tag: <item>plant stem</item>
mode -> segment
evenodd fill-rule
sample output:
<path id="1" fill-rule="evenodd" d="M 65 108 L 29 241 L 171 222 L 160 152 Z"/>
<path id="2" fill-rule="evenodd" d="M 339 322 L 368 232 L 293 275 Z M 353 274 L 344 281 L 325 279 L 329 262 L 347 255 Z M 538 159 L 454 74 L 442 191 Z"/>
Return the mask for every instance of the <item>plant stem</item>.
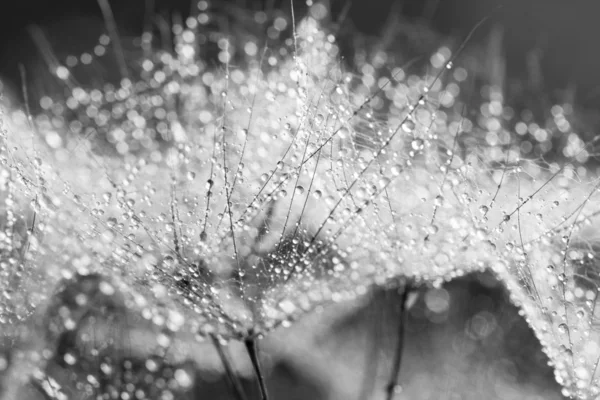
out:
<path id="1" fill-rule="evenodd" d="M 237 400 L 247 400 L 242 386 L 224 349 L 218 338 L 214 335 L 210 335 L 214 346 L 216 348 L 217 352 L 225 370 L 226 374 L 227 380 Z"/>
<path id="2" fill-rule="evenodd" d="M 47 382 L 49 386 L 48 387 L 53 391 L 50 394 L 43 386 L 40 380 L 39 380 L 34 377 L 29 378 L 29 382 L 36 391 L 42 395 L 45 400 L 55 400 L 61 398 L 57 395 L 63 393 L 59 391 L 57 394 L 57 389 L 52 387 L 48 378 L 46 377 L 44 378 Z"/>
<path id="3" fill-rule="evenodd" d="M 380 301 L 383 296 L 380 290 L 376 289 L 373 294 L 367 311 L 369 312 L 367 321 L 373 329 L 366 332 L 367 346 L 365 361 L 365 370 L 359 394 L 358 400 L 367 399 L 371 398 L 374 390 L 376 386 L 376 382 L 379 363 L 380 349 L 380 338 L 381 338 L 384 319 L 381 310 L 382 309 Z"/>
<path id="4" fill-rule="evenodd" d="M 106 28 L 110 37 L 112 46 L 113 46 L 116 60 L 121 74 L 121 79 L 129 78 L 129 73 L 124 52 L 118 31 L 114 15 L 108 0 L 97 0 L 103 16 Z"/>
<path id="5" fill-rule="evenodd" d="M 252 362 L 254 370 L 258 380 L 259 388 L 261 396 L 261 400 L 268 400 L 268 395 L 267 390 L 258 357 L 258 349 L 257 347 L 256 338 L 251 334 L 244 340 L 248 354 Z"/>
<path id="6" fill-rule="evenodd" d="M 405 327 L 407 320 L 407 315 L 406 311 L 407 305 L 408 295 L 411 289 L 408 283 L 405 283 L 402 292 L 400 300 L 400 307 L 398 321 L 397 342 L 392 367 L 392 371 L 387 385 L 386 386 L 386 400 L 393 400 L 397 388 L 404 345 Z"/>

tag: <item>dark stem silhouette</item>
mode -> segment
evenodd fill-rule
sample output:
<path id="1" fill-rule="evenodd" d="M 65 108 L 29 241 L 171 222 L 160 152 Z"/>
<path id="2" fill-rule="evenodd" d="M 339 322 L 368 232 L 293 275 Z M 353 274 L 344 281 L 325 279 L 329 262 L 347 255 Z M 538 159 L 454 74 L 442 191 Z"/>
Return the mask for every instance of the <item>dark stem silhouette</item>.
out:
<path id="1" fill-rule="evenodd" d="M 363 379 L 357 400 L 367 399 L 371 398 L 376 387 L 376 383 L 379 365 L 379 359 L 381 351 L 381 344 L 380 340 L 383 331 L 385 319 L 382 310 L 381 301 L 387 293 L 380 289 L 375 289 L 372 295 L 371 301 L 366 311 L 369 312 L 367 321 L 372 328 L 366 332 L 366 337 L 365 366 Z"/>
<path id="2" fill-rule="evenodd" d="M 210 335 L 211 339 L 225 370 L 226 378 L 231 389 L 234 395 L 237 400 L 247 400 L 244 390 L 240 381 L 237 376 L 226 352 L 218 338 L 214 335 Z"/>
<path id="3" fill-rule="evenodd" d="M 408 295 L 412 289 L 409 283 L 405 283 L 403 287 L 400 299 L 400 303 L 398 319 L 398 324 L 396 348 L 395 350 L 391 374 L 387 385 L 386 386 L 386 400 L 393 400 L 394 396 L 397 392 L 401 364 L 404 346 L 405 332 L 405 326 L 407 322 L 407 307 Z"/>
<path id="4" fill-rule="evenodd" d="M 261 400 L 269 400 L 268 394 L 262 371 L 258 357 L 258 347 L 254 335 L 250 334 L 244 341 L 247 351 L 252 363 L 255 373 L 257 377 L 259 389 L 260 390 Z"/>

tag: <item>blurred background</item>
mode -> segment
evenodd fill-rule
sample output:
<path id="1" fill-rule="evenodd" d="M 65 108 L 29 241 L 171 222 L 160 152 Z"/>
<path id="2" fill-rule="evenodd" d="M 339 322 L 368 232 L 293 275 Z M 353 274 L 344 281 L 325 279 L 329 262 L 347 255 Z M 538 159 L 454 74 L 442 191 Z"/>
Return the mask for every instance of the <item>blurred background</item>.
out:
<path id="1" fill-rule="evenodd" d="M 337 34 L 347 68 L 357 70 L 365 52 L 370 59 L 379 48 L 393 55 L 388 61 L 390 69 L 415 57 L 425 61 L 443 45 L 455 50 L 477 23 L 488 18 L 469 39 L 459 63 L 479 82 L 472 88 L 461 88 L 472 93 L 474 110 L 478 108 L 484 99 L 485 85 L 492 85 L 501 92 L 505 103 L 514 109 L 516 115 L 527 123 L 534 119 L 540 126 L 553 125 L 552 105 L 567 104 L 574 107 L 574 119 L 569 121 L 579 137 L 585 142 L 593 140 L 600 125 L 600 116 L 596 111 L 600 103 L 600 54 L 591 43 L 600 35 L 600 27 L 595 21 L 600 12 L 600 3 L 593 0 L 365 0 L 325 0 L 324 4 L 331 10 L 331 20 L 338 23 Z M 10 12 L 3 12 L 0 18 L 0 80 L 11 97 L 22 100 L 21 81 L 18 64 L 26 65 L 28 91 L 32 100 L 61 91 L 64 87 L 49 70 L 47 63 L 57 61 L 71 65 L 72 76 L 81 84 L 99 84 L 118 81 L 120 76 L 117 64 L 107 53 L 99 63 L 94 50 L 106 28 L 97 0 L 67 0 L 51 2 L 39 0 L 12 2 Z M 196 1 L 186 0 L 109 0 L 127 54 L 133 60 L 140 58 L 135 49 L 126 45 L 140 36 L 146 25 L 169 34 L 170 25 L 197 11 Z M 263 38 L 267 30 L 241 10 L 250 11 L 268 10 L 289 18 L 291 3 L 299 20 L 307 11 L 307 2 L 282 0 L 219 0 L 210 2 L 210 10 L 229 17 L 225 24 L 243 22 L 248 33 Z M 417 63 L 411 72 L 422 73 L 423 63 Z M 37 101 L 31 101 L 31 107 L 37 107 Z M 527 138 L 535 146 L 536 138 Z M 216 29 L 230 29 L 222 24 Z M 543 156 L 552 158 L 556 152 Z M 290 26 L 282 34 L 289 34 Z"/>
<path id="2" fill-rule="evenodd" d="M 490 273 L 465 276 L 438 288 L 422 288 L 418 290 L 404 325 L 405 334 L 396 400 L 421 399 L 497 399 L 542 400 L 561 399 L 560 389 L 536 339 L 516 308 L 510 304 L 502 286 Z M 389 381 L 397 343 L 401 294 L 396 288 L 378 290 L 355 302 L 334 305 L 308 315 L 288 328 L 281 328 L 259 341 L 260 355 L 271 399 L 345 399 L 385 399 L 385 389 Z M 114 306 L 114 300 L 96 299 L 93 304 L 92 318 L 75 330 L 73 335 L 64 335 L 47 342 L 55 353 L 46 369 L 46 374 L 57 382 L 69 399 L 90 399 L 94 397 L 78 388 L 77 382 L 87 381 L 87 374 L 104 368 L 89 352 L 90 344 L 82 344 L 82 336 L 91 334 L 96 342 L 107 343 L 110 338 L 116 342 L 107 349 L 113 368 L 124 368 L 119 376 L 132 375 L 129 379 L 138 388 L 148 388 L 146 399 L 164 399 L 152 393 L 152 384 L 162 377 L 172 376 L 174 368 L 189 371 L 190 390 L 174 393 L 175 399 L 235 399 L 215 349 L 209 341 L 199 343 L 192 338 L 176 337 L 166 354 L 156 355 L 150 350 L 157 337 L 140 317 Z M 249 399 L 260 399 L 249 359 L 242 344 L 233 342 L 225 347 Z M 7 367 L 1 387 L 5 399 L 41 400 L 51 398 L 33 384 L 25 384 L 15 388 Z M 58 296 L 57 305 L 68 303 L 79 293 L 86 292 L 87 281 L 83 279 L 72 284 Z M 68 354 L 77 354 L 79 369 L 66 365 Z M 114 380 L 99 382 L 101 390 L 109 391 L 110 385 L 119 386 Z M 8 364 L 19 370 L 18 360 L 8 357 Z M 18 342 L 13 348 L 32 346 Z M 10 354 L 9 344 L 5 343 L 6 354 Z"/>
<path id="3" fill-rule="evenodd" d="M 468 46 L 480 55 L 473 62 L 493 66 L 485 78 L 503 89 L 507 103 L 544 115 L 555 102 L 568 102 L 578 106 L 584 126 L 592 133 L 598 124 L 596 108 L 600 103 L 600 54 L 593 45 L 600 32 L 596 19 L 600 13 L 600 3 L 592 0 L 506 0 L 355 0 L 351 2 L 331 0 L 332 19 L 340 19 L 340 34 L 347 59 L 354 56 L 356 37 L 375 37 L 407 56 L 429 55 L 444 42 L 459 43 L 481 19 L 489 16 L 490 20 L 471 39 Z M 405 325 L 406 337 L 396 399 L 560 399 L 560 390 L 538 342 L 516 308 L 511 305 L 502 286 L 490 274 L 477 274 L 458 279 L 440 288 L 420 288 Z M 396 289 L 382 289 L 354 303 L 336 305 L 310 315 L 288 328 L 277 331 L 259 343 L 272 399 L 383 399 L 385 386 L 389 379 L 399 323 L 399 295 Z M 25 0 L 11 3 L 0 17 L 0 77 L 3 89 L 15 98 L 20 98 L 19 62 L 28 70 L 28 86 L 34 108 L 39 97 L 60 90 L 47 73 L 48 67 L 30 33 L 41 31 L 58 59 L 91 51 L 106 28 L 96 0 L 68 0 L 62 1 Z M 164 358 L 167 364 L 192 366 L 193 390 L 176 398 L 195 399 L 199 398 L 222 399 L 232 398 L 213 345 L 189 344 L 191 350 Z M 123 0 L 110 2 L 122 37 L 136 37 L 141 33 L 148 14 L 163 16 L 165 21 L 172 21 L 175 15 L 186 16 L 195 5 L 188 0 Z M 248 395 L 259 398 L 247 356 L 239 344 L 230 344 L 228 349 Z M 226 9 L 229 5 L 248 10 L 275 9 L 289 15 L 290 1 L 213 0 L 212 5 Z M 78 80 L 90 84 L 114 80 L 118 75 L 110 65 L 93 66 L 94 74 L 88 69 L 79 71 Z M 44 399 L 42 392 L 26 384 L 11 394 L 19 399 Z M 133 369 L 143 367 L 146 353 L 131 344 L 126 354 L 133 363 Z M 144 330 L 116 322 L 115 331 L 128 333 L 129 343 L 135 343 Z M 58 363 L 50 365 L 57 377 L 68 386 L 66 374 Z M 296 1 L 294 7 L 299 19 L 306 11 L 306 4 Z M 18 362 L 7 356 L 3 371 Z M 7 354 L 20 343 L 6 342 Z M 99 331 L 102 319 L 86 328 Z M 8 393 L 7 373 L 0 387 Z M 79 344 L 65 340 L 63 348 Z"/>
<path id="4" fill-rule="evenodd" d="M 491 32 L 499 29 L 501 33 L 499 50 L 506 61 L 506 80 L 528 80 L 543 87 L 545 92 L 557 97 L 571 91 L 579 104 L 593 106 L 600 100 L 600 54 L 589 42 L 600 36 L 600 27 L 596 22 L 600 9 L 600 3 L 593 0 L 386 0 L 327 0 L 335 16 L 348 7 L 348 23 L 352 30 L 380 36 L 390 15 L 398 13 L 404 20 L 400 23 L 425 26 L 441 36 L 464 37 L 479 20 L 490 15 L 492 20 L 481 28 L 471 40 L 471 45 L 488 45 Z M 0 74 L 11 83 L 18 79 L 17 66 L 18 62 L 26 62 L 35 56 L 34 47 L 25 28 L 30 24 L 36 24 L 43 28 L 58 54 L 66 51 L 79 52 L 96 41 L 104 26 L 100 9 L 95 0 L 63 0 L 59 1 L 25 0 L 11 3 L 9 9 L 2 13 L 0 28 Z M 127 36 L 139 35 L 144 24 L 144 17 L 150 8 L 155 14 L 167 16 L 177 12 L 185 16 L 194 6 L 190 0 L 127 0 L 110 2 L 121 34 Z M 273 7 L 289 13 L 290 2 L 286 0 L 220 0 L 213 2 L 215 6 L 235 5 L 242 8 L 256 10 Z M 306 8 L 305 1 L 293 1 L 299 17 Z M 423 39 L 428 35 L 422 32 Z"/>

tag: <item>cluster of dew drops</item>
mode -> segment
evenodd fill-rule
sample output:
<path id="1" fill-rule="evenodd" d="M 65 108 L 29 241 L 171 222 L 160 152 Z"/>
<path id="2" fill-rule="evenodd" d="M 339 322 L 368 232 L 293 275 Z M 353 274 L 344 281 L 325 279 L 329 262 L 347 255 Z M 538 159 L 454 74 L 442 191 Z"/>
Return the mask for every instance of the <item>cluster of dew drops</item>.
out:
<path id="1" fill-rule="evenodd" d="M 393 64 L 394 55 L 379 49 L 373 53 L 358 51 L 350 67 L 342 64 L 334 32 L 327 28 L 328 11 L 322 4 L 309 2 L 309 17 L 295 22 L 279 11 L 250 13 L 226 31 L 207 1 L 199 1 L 194 15 L 171 26 L 172 50 L 159 49 L 149 32 L 136 41 L 140 57 L 129 64 L 121 83 L 92 87 L 78 86 L 69 68 L 98 61 L 113 54 L 117 38 L 102 34 L 92 52 L 68 57 L 51 71 L 64 87 L 64 93 L 40 97 L 41 114 L 32 115 L 20 110 L 3 114 L 1 168 L 2 201 L 0 281 L 2 326 L 17 326 L 50 302 L 58 284 L 85 281 L 59 307 L 47 329 L 54 338 L 77 328 L 86 309 L 119 293 L 121 306 L 159 329 L 158 344 L 168 348 L 176 332 L 192 332 L 199 338 L 240 339 L 257 332 L 263 334 L 327 303 L 341 301 L 366 293 L 370 286 L 402 277 L 438 284 L 473 270 L 492 268 L 504 282 L 541 341 L 566 395 L 584 398 L 600 392 L 595 376 L 600 353 L 595 317 L 597 290 L 593 238 L 582 239 L 594 216 L 594 181 L 585 167 L 591 152 L 569 123 L 573 107 L 556 104 L 547 123 L 538 125 L 530 114 L 512 111 L 498 88 L 487 86 L 481 90 L 483 100 L 474 113 L 460 92 L 470 73 L 457 65 L 448 47 L 440 47 L 427 62 L 427 74 L 416 75 Z M 163 377 L 146 379 L 164 394 L 192 385 L 186 368 L 164 371 L 152 359 L 140 368 Z M 98 376 L 88 375 L 81 387 L 112 396 L 117 384 L 104 385 L 115 369 L 105 360 Z M 138 386 L 129 360 L 123 373 L 129 398 L 153 397 Z M 60 354 L 62 364 L 85 366 L 87 355 Z M 545 161 L 550 150 L 563 154 L 566 161 Z M 57 355 L 51 351 L 42 357 L 46 362 Z"/>

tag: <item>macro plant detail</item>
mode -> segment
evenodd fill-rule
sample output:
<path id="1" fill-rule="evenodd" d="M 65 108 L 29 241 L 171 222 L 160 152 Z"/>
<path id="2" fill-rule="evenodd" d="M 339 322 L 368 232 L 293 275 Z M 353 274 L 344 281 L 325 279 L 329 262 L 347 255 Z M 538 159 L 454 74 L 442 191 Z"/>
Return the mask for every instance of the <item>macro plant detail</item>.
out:
<path id="1" fill-rule="evenodd" d="M 325 3 L 308 1 L 308 14 L 301 19 L 274 10 L 233 15 L 204 0 L 197 3 L 191 16 L 171 24 L 149 21 L 142 35 L 129 43 L 120 36 L 108 1 L 98 0 L 107 25 L 94 54 L 119 70 L 118 83 L 82 84 L 73 71 L 77 57 L 58 60 L 38 26 L 29 30 L 61 91 L 36 98 L 29 93 L 27 68 L 21 67 L 25 106 L 3 109 L 1 171 L 2 200 L 0 285 L 2 290 L 1 330 L 11 345 L 24 347 L 17 360 L 2 358 L 10 377 L 33 384 L 46 398 L 69 399 L 64 382 L 73 381 L 82 398 L 181 398 L 193 388 L 193 364 L 165 365 L 165 361 L 183 337 L 215 345 L 235 399 L 246 395 L 226 352 L 229 341 L 243 342 L 258 379 L 262 399 L 269 398 L 261 369 L 259 339 L 329 305 L 357 299 L 381 287 L 393 287 L 400 293 L 398 341 L 388 385 L 380 389 L 390 400 L 398 393 L 407 312 L 419 287 L 435 287 L 475 271 L 491 271 L 503 283 L 541 343 L 565 396 L 590 400 L 600 394 L 597 372 L 600 350 L 595 308 L 598 289 L 593 229 L 598 212 L 595 197 L 599 185 L 593 168 L 595 139 L 586 143 L 572 129 L 573 107 L 560 103 L 551 108 L 552 119 L 541 125 L 508 107 L 501 88 L 487 84 L 476 94 L 461 92 L 475 78 L 459 63 L 472 35 L 489 20 L 484 18 L 454 50 L 442 44 L 425 62 L 415 59 L 403 65 L 390 65 L 385 49 L 358 49 L 352 62 L 343 57 L 337 38 L 343 19 L 334 22 Z M 132 332 L 152 337 L 150 346 L 131 339 Z M 142 366 L 127 357 L 134 354 L 152 354 Z M 555 160 L 546 155 L 555 145 L 562 149 Z M 246 33 L 246 28 L 267 32 L 264 38 Z M 414 74 L 418 64 L 426 72 Z"/>

